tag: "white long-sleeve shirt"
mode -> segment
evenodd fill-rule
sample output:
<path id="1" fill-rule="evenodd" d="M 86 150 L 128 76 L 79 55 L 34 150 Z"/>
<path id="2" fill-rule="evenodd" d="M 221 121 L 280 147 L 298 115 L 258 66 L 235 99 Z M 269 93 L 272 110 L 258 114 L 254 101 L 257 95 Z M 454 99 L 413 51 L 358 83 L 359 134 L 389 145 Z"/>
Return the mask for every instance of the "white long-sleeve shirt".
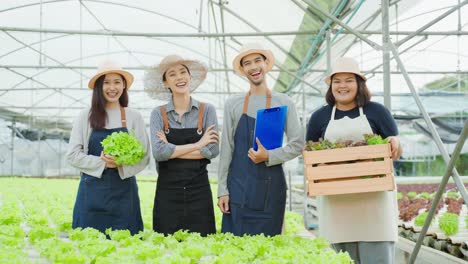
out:
<path id="1" fill-rule="evenodd" d="M 105 162 L 98 156 L 88 155 L 88 145 L 90 136 L 92 131 L 88 120 L 90 108 L 81 111 L 74 123 L 71 133 L 68 150 L 66 155 L 69 163 L 74 167 L 78 169 L 83 173 L 100 178 L 105 168 Z M 141 171 L 148 165 L 150 156 L 151 149 L 144 121 L 140 113 L 132 108 L 125 108 L 127 127 L 129 131 L 133 130 L 137 139 L 141 142 L 145 149 L 146 153 L 142 160 L 138 163 L 130 166 L 124 165 L 118 167 L 119 176 L 123 179 L 133 176 Z M 119 107 L 112 109 L 105 109 L 108 115 L 108 119 L 105 128 L 110 129 L 122 127 L 121 116 Z"/>

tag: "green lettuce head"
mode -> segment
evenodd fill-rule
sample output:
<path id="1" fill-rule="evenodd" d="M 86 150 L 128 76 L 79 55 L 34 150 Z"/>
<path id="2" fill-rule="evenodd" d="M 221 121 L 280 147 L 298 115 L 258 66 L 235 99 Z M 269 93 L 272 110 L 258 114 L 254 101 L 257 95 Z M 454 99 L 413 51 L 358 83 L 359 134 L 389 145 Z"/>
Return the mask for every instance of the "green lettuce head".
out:
<path id="1" fill-rule="evenodd" d="M 143 146 L 138 139 L 134 136 L 134 132 L 128 133 L 120 131 L 121 132 L 114 132 L 110 135 L 105 138 L 101 143 L 103 150 L 104 154 L 109 155 L 115 157 L 115 163 L 118 165 L 133 165 L 138 163 L 144 156 L 146 152 Z"/>

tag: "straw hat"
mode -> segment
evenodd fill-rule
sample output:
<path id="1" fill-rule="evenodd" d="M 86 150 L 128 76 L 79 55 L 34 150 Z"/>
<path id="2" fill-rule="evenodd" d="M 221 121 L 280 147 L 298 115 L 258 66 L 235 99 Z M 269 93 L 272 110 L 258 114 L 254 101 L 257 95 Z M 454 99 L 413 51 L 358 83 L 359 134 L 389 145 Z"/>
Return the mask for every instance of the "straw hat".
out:
<path id="1" fill-rule="evenodd" d="M 130 88 L 134 80 L 134 78 L 132 74 L 122 69 L 121 65 L 114 61 L 110 60 L 106 60 L 101 62 L 98 66 L 97 72 L 91 79 L 88 84 L 89 89 L 93 89 L 96 81 L 100 77 L 106 74 L 111 73 L 117 73 L 123 76 L 126 81 L 126 86 L 127 90 Z"/>
<path id="2" fill-rule="evenodd" d="M 243 76 L 245 76 L 245 75 L 242 69 L 241 62 L 241 61 L 245 56 L 256 53 L 264 55 L 269 62 L 267 63 L 267 67 L 266 71 L 268 72 L 272 69 L 275 62 L 275 59 L 271 51 L 264 48 L 261 43 L 256 42 L 252 42 L 254 43 L 247 43 L 243 45 L 241 49 L 239 54 L 234 58 L 233 63 L 233 68 L 235 72 Z"/>
<path id="3" fill-rule="evenodd" d="M 340 57 L 342 58 L 338 58 L 332 68 L 332 72 L 325 78 L 325 83 L 329 86 L 331 82 L 331 78 L 334 74 L 339 73 L 353 73 L 360 76 L 365 81 L 368 79 L 360 72 L 359 67 L 357 61 L 352 58 L 348 57 Z"/>
<path id="4" fill-rule="evenodd" d="M 170 100 L 171 96 L 171 93 L 168 88 L 166 88 L 163 82 L 163 76 L 166 71 L 173 66 L 181 64 L 186 66 L 189 69 L 191 76 L 190 92 L 192 92 L 205 80 L 208 70 L 207 66 L 203 63 L 195 60 L 190 60 L 184 59 L 177 55 L 169 55 L 162 60 L 159 65 L 152 67 L 145 71 L 144 80 L 144 89 L 147 94 L 154 99 L 165 100 Z"/>

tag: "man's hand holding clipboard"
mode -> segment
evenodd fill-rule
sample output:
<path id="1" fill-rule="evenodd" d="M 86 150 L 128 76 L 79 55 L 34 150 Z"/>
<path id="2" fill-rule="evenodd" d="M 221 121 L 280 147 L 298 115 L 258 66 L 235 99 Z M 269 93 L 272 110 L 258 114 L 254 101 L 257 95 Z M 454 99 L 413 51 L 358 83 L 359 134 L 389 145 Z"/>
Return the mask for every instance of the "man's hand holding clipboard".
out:
<path id="1" fill-rule="evenodd" d="M 263 146 L 258 138 L 256 138 L 256 142 L 258 146 L 258 150 L 256 151 L 252 148 L 249 149 L 248 153 L 248 157 L 256 164 L 263 162 L 268 161 L 268 150 Z"/>
<path id="2" fill-rule="evenodd" d="M 253 148 L 249 149 L 248 153 L 248 157 L 256 164 L 263 162 L 268 161 L 268 151 L 282 146 L 285 125 L 287 113 L 287 106 L 276 107 L 258 110 L 255 126 Z"/>

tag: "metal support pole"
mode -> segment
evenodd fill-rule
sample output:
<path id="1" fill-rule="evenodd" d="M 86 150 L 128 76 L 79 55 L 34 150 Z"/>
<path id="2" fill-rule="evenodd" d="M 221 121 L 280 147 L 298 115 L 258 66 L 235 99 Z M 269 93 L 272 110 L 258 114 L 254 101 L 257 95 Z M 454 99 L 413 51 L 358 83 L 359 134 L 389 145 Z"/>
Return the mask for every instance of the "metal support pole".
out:
<path id="1" fill-rule="evenodd" d="M 389 0 L 381 0 L 382 20 L 382 43 L 383 49 L 382 47 L 383 69 L 383 80 L 384 100 L 384 104 L 387 109 L 391 112 L 391 98 L 390 63 L 390 52 L 388 49 L 388 42 L 390 41 L 389 34 Z"/>
<path id="2" fill-rule="evenodd" d="M 306 101 L 306 95 L 305 88 L 303 84 L 301 84 L 302 86 L 302 118 L 302 125 L 304 130 L 306 130 L 306 126 L 307 124 L 306 120 L 307 120 Z"/>
<path id="3" fill-rule="evenodd" d="M 43 2 L 42 0 L 40 1 L 39 16 L 39 22 L 40 26 L 39 27 L 41 31 L 43 28 Z M 39 50 L 42 52 L 43 52 L 43 32 L 39 33 L 39 42 L 40 40 L 39 46 Z M 39 54 L 39 65 L 42 65 L 43 63 L 43 58 L 42 53 L 40 53 Z"/>
<path id="4" fill-rule="evenodd" d="M 327 69 L 326 74 L 329 74 L 331 71 L 331 63 L 332 58 L 331 51 L 331 42 L 330 31 L 329 29 L 326 33 L 326 55 Z"/>
<path id="5" fill-rule="evenodd" d="M 40 176 L 44 175 L 43 169 L 42 168 L 41 151 L 41 144 L 42 130 L 39 130 L 38 133 L 38 138 L 37 140 L 38 144 L 37 153 L 38 165 L 37 172 L 36 176 Z"/>
<path id="6" fill-rule="evenodd" d="M 219 0 L 220 13 L 221 21 L 221 27 L 222 33 L 225 33 L 224 12 L 224 11 L 222 7 L 224 5 L 223 0 Z M 223 55 L 222 53 L 224 67 L 227 68 L 228 68 L 227 60 L 226 47 L 226 37 L 224 36 L 222 37 L 223 49 Z M 231 91 L 230 86 L 229 74 L 227 71 L 225 72 L 226 84 L 228 94 L 230 94 Z"/>
<path id="7" fill-rule="evenodd" d="M 10 176 L 13 176 L 14 162 L 14 144 L 16 132 L 16 122 L 13 118 L 12 123 L 12 125 L 11 130 L 12 128 L 11 139 L 11 155 L 10 172 Z"/>
<path id="8" fill-rule="evenodd" d="M 63 158 L 62 151 L 62 147 L 63 135 L 60 131 L 59 151 L 58 152 L 59 167 L 59 171 L 58 176 L 62 176 L 61 172 L 62 168 L 62 156 Z"/>
<path id="9" fill-rule="evenodd" d="M 412 264 L 415 262 L 417 256 L 424 238 L 426 234 L 431 222 L 435 212 L 437 206 L 445 190 L 446 185 L 449 179 L 452 174 L 452 171 L 463 147 L 466 139 L 468 135 L 468 121 L 466 121 L 463 129 L 453 152 L 450 160 L 447 166 L 446 171 L 439 186 L 438 190 L 435 196 L 430 209 L 427 216 L 423 227 L 417 241 L 410 258 L 409 263 Z"/>
<path id="10" fill-rule="evenodd" d="M 437 131 L 432 121 L 424 107 L 416 90 L 410 78 L 402 61 L 401 60 L 394 44 L 390 40 L 389 46 L 400 68 L 409 88 L 412 93 L 416 103 L 428 127 L 431 132 L 433 138 L 447 165 L 449 165 L 450 157 L 441 140 L 440 136 Z M 465 202 L 468 203 L 468 194 L 459 176 L 458 172 L 455 167 L 453 170 L 453 177 L 456 184 Z"/>
<path id="11" fill-rule="evenodd" d="M 174 33 L 140 32 L 118 31 L 107 30 L 103 31 L 77 30 L 69 30 L 50 28 L 36 28 L 14 27 L 6 27 L 0 26 L 0 31 L 9 32 L 17 32 L 40 33 L 60 34 L 83 35 L 105 36 L 116 37 L 134 37 L 167 38 L 208 38 L 231 37 L 255 37 L 262 36 L 266 37 L 273 36 L 280 36 L 315 35 L 319 32 L 314 30 L 298 31 L 262 31 L 257 28 L 254 28 L 259 32 L 236 32 L 214 33 L 196 32 L 198 33 Z M 433 32 L 433 34 L 442 34 L 447 35 L 447 32 Z M 369 33 L 377 34 L 376 30 Z M 212 2 L 217 5 L 219 3 Z M 394 32 L 392 33 L 396 34 L 399 32 Z M 407 31 L 406 34 L 410 34 Z M 466 31 L 465 34 L 468 34 Z"/>
<path id="12" fill-rule="evenodd" d="M 200 0 L 199 18 L 198 33 L 199 31 L 199 33 L 203 31 L 202 28 L 202 23 L 203 7 L 203 0 Z"/>

